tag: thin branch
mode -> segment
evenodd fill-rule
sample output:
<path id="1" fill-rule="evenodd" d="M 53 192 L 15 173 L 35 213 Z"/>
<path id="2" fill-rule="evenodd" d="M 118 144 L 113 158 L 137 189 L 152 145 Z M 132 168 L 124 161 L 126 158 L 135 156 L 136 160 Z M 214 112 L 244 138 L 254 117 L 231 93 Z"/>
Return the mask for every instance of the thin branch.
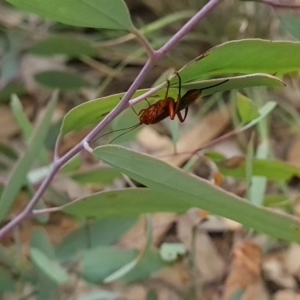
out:
<path id="1" fill-rule="evenodd" d="M 181 38 L 185 36 L 198 22 L 206 16 L 208 12 L 214 8 L 221 0 L 211 0 L 189 21 L 159 50 L 154 52 L 145 65 L 131 86 L 125 94 L 123 98 L 115 108 L 77 145 L 62 157 L 54 161 L 50 172 L 41 185 L 32 199 L 24 210 L 0 230 L 0 238 L 15 227 L 26 218 L 32 215 L 32 212 L 35 206 L 50 184 L 52 180 L 57 173 L 68 161 L 82 150 L 84 149 L 84 145 L 90 144 L 110 122 L 114 120 L 123 110 L 127 108 L 130 99 L 148 75 L 154 64 L 179 42 Z"/>
<path id="2" fill-rule="evenodd" d="M 208 12 L 218 5 L 221 1 L 222 0 L 212 0 L 206 4 L 197 14 L 180 29 L 166 44 L 157 51 L 158 55 L 161 56 L 165 55 L 168 51 L 172 48 L 190 31 L 191 31 L 194 26 L 202 19 L 208 14 Z"/>
<path id="3" fill-rule="evenodd" d="M 86 55 L 84 55 L 80 57 L 80 60 L 87 65 L 96 70 L 101 74 L 105 74 L 112 77 L 116 77 L 117 78 L 121 76 L 119 72 L 116 70 L 110 67 L 109 67 L 103 63 L 92 58 Z"/>
<path id="4" fill-rule="evenodd" d="M 139 32 L 144 35 L 145 35 L 163 28 L 175 22 L 177 22 L 183 19 L 188 19 L 192 17 L 195 13 L 196 12 L 191 10 L 187 10 L 185 11 L 181 11 L 164 17 L 144 26 L 139 29 Z M 123 36 L 109 40 L 105 41 L 98 42 L 94 45 L 97 47 L 110 47 L 118 45 L 132 40 L 137 37 L 132 33 L 130 33 Z"/>
<path id="5" fill-rule="evenodd" d="M 165 82 L 161 84 L 153 88 L 152 88 L 148 91 L 144 93 L 144 94 L 129 101 L 128 106 L 132 106 L 146 99 L 146 98 L 151 96 L 163 88 L 166 84 Z"/>
<path id="6" fill-rule="evenodd" d="M 139 30 L 135 28 L 132 32 L 136 37 L 137 39 L 140 43 L 145 49 L 148 54 L 148 55 L 151 60 L 153 56 L 154 56 L 155 52 L 151 45 L 148 41 L 144 36 L 145 35 L 141 34 Z"/>
<path id="7" fill-rule="evenodd" d="M 59 134 L 56 141 L 54 151 L 54 159 L 52 160 L 57 161 L 59 158 L 59 150 L 61 139 L 61 134 Z"/>

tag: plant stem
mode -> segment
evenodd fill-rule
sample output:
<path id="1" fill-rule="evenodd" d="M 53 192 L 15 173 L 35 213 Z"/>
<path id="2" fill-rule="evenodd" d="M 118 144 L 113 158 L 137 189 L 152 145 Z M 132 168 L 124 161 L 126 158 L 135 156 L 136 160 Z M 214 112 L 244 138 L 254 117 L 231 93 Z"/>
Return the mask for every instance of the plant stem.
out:
<path id="1" fill-rule="evenodd" d="M 128 107 L 129 101 L 135 92 L 146 78 L 153 65 L 171 49 L 202 19 L 206 16 L 208 12 L 218 5 L 221 0 L 210 0 L 204 7 L 181 28 L 165 45 L 158 50 L 154 51 L 139 74 L 118 105 L 76 146 L 63 156 L 55 159 L 50 172 L 41 185 L 32 199 L 23 211 L 13 219 L 0 230 L 0 239 L 8 232 L 18 225 L 22 220 L 32 215 L 33 209 L 48 187 L 56 174 L 68 161 L 82 150 L 84 149 L 84 144 L 90 144 L 108 124 L 116 118 L 122 111 Z M 146 98 L 144 94 L 144 98 L 138 98 L 141 101 Z"/>
<path id="2" fill-rule="evenodd" d="M 136 37 L 137 39 L 146 50 L 148 54 L 150 60 L 151 59 L 152 59 L 155 53 L 155 52 L 151 45 L 146 38 L 142 35 L 138 29 L 134 29 L 132 32 Z"/>

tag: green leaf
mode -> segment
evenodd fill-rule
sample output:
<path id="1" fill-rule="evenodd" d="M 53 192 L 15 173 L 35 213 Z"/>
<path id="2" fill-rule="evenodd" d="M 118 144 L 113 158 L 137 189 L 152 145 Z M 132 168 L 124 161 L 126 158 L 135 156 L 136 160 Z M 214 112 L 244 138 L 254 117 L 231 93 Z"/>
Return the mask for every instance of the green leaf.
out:
<path id="1" fill-rule="evenodd" d="M 82 104 L 72 109 L 65 115 L 61 129 L 60 133 L 62 137 L 67 133 L 73 131 L 78 131 L 88 126 L 92 126 L 97 124 L 120 102 L 120 97 L 114 95 L 109 97 L 92 100 Z"/>
<path id="2" fill-rule="evenodd" d="M 276 107 L 277 103 L 273 101 L 268 101 L 263 107 L 259 108 L 258 113 L 259 111 L 259 116 L 255 119 L 250 122 L 243 127 L 245 129 L 246 129 L 250 128 L 258 123 L 263 119 Z"/>
<path id="3" fill-rule="evenodd" d="M 100 184 L 100 185 L 112 183 L 115 179 L 122 178 L 122 176 L 121 172 L 113 168 L 107 167 L 103 168 L 99 168 L 82 172 L 82 171 L 71 175 L 71 178 L 76 181 L 82 184 Z"/>
<path id="4" fill-rule="evenodd" d="M 37 287 L 37 300 L 46 300 L 59 299 L 59 292 L 57 283 L 52 281 L 52 280 L 49 276 L 45 275 L 43 271 L 38 270 L 38 280 L 36 285 Z M 31 242 L 31 248 L 37 249 L 42 253 L 49 259 L 54 260 L 55 258 L 55 254 L 54 249 L 48 237 L 47 233 L 44 229 L 40 228 L 34 230 Z"/>
<path id="5" fill-rule="evenodd" d="M 29 121 L 27 117 L 23 111 L 23 108 L 21 103 L 19 99 L 16 95 L 12 95 L 11 100 L 11 108 L 14 116 L 18 124 L 21 129 L 26 140 L 28 140 L 33 130 L 33 126 Z"/>
<path id="6" fill-rule="evenodd" d="M 114 272 L 104 279 L 103 281 L 105 284 L 113 282 L 123 277 L 135 268 L 139 262 L 139 257 L 136 257 L 134 260 L 126 264 L 119 269 Z"/>
<path id="7" fill-rule="evenodd" d="M 273 41 L 257 39 L 243 39 L 245 40 L 230 41 L 217 46 L 209 50 L 188 64 L 180 71 L 180 75 L 185 79 L 185 83 L 212 77 L 223 76 L 230 74 L 246 74 L 255 73 L 280 74 L 285 74 L 291 72 L 300 70 L 300 61 L 298 58 L 298 54 L 300 51 L 300 43 L 296 42 L 282 41 Z"/>
<path id="8" fill-rule="evenodd" d="M 8 146 L 4 144 L 0 143 L 0 154 L 5 156 L 9 159 L 14 160 L 16 160 L 18 157 L 16 153 L 13 149 Z"/>
<path id="9" fill-rule="evenodd" d="M 292 176 L 300 174 L 300 168 L 278 160 L 264 159 L 257 159 L 252 162 L 253 166 L 252 175 L 255 176 L 263 176 L 271 180 L 275 180 L 279 181 L 284 180 L 289 180 Z M 232 166 L 231 162 L 236 158 L 232 158 L 227 161 L 217 163 L 221 173 L 227 176 L 231 176 L 237 178 L 245 178 L 245 162 L 244 158 L 239 158 Z"/>
<path id="10" fill-rule="evenodd" d="M 286 30 L 298 40 L 300 40 L 300 21 L 299 14 L 291 14 L 285 13 L 287 14 L 279 15 L 281 22 L 282 27 Z"/>
<path id="11" fill-rule="evenodd" d="M 47 137 L 45 141 L 45 147 L 48 149 L 54 150 L 58 136 L 59 136 L 60 129 L 62 124 L 62 119 L 61 119 L 53 123 L 49 130 Z"/>
<path id="12" fill-rule="evenodd" d="M 217 152 L 211 152 L 209 151 L 205 153 L 205 156 L 209 158 L 215 162 L 221 162 L 227 159 L 226 158 L 224 155 L 223 155 Z"/>
<path id="13" fill-rule="evenodd" d="M 132 261 L 122 267 L 104 279 L 104 283 L 108 283 L 112 282 L 121 278 L 128 282 L 134 282 L 138 280 L 143 280 L 149 278 L 151 275 L 164 267 L 168 266 L 160 257 L 157 252 L 151 252 L 147 250 L 143 255 L 142 258 L 138 257 Z"/>
<path id="14" fill-rule="evenodd" d="M 60 133 L 62 137 L 67 133 L 71 131 L 78 131 L 88 126 L 92 126 L 97 124 L 118 104 L 124 93 L 121 93 L 89 101 L 78 106 L 69 111 L 64 118 Z M 140 96 L 149 89 L 137 91 L 134 95 L 134 97 Z M 162 92 L 160 95 L 162 96 Z"/>
<path id="15" fill-rule="evenodd" d="M 55 283 L 60 284 L 66 283 L 69 280 L 68 275 L 66 272 L 56 261 L 49 259 L 46 254 L 35 248 L 31 248 L 30 252 L 31 256 L 31 258 L 34 264 L 44 275 Z"/>
<path id="16" fill-rule="evenodd" d="M 260 116 L 257 106 L 254 104 L 252 100 L 245 96 L 239 93 L 237 93 L 237 106 L 238 112 L 240 116 L 241 120 L 243 124 L 246 124 L 252 121 Z"/>
<path id="17" fill-rule="evenodd" d="M 285 87 L 285 83 L 278 78 L 271 75 L 265 74 L 256 74 L 244 75 L 232 77 L 227 77 L 216 79 L 205 80 L 192 82 L 185 82 L 188 78 L 187 79 L 183 73 L 182 77 L 180 72 L 181 79 L 183 83 L 181 87 L 185 90 L 196 89 L 201 89 L 205 88 L 201 94 L 203 96 L 211 95 L 216 92 L 222 92 L 235 89 L 240 89 L 250 87 L 264 86 L 269 87 Z M 173 79 L 172 80 L 173 86 L 175 86 L 179 83 Z M 221 83 L 223 83 L 215 87 L 209 88 L 207 87 L 215 85 Z M 228 80 L 227 83 L 223 81 Z"/>
<path id="18" fill-rule="evenodd" d="M 117 270 L 121 268 L 121 267 L 135 259 L 138 254 L 136 250 L 132 250 L 118 249 L 111 247 L 100 247 L 91 250 L 83 251 L 82 256 L 83 270 L 81 276 L 87 281 L 91 283 L 101 283 L 104 279 Z"/>
<path id="19" fill-rule="evenodd" d="M 32 135 L 28 143 L 28 148 L 25 154 L 20 157 L 14 167 L 9 177 L 9 183 L 5 187 L 0 200 L 0 220 L 3 220 L 7 215 L 19 192 L 21 188 L 26 182 L 26 177 L 28 173 L 34 162 L 38 156 L 41 150 L 49 128 L 51 124 L 51 119 L 56 105 L 57 99 L 57 94 L 55 93 L 52 98 L 46 109 L 46 113 L 40 125 Z"/>
<path id="20" fill-rule="evenodd" d="M 125 30 L 132 31 L 135 29 L 131 21 L 129 12 L 127 6 L 123 0 L 114 0 L 113 2 L 109 0 L 84 0 L 85 4 L 86 3 L 96 10 L 98 14 L 98 21 L 101 15 L 101 22 L 105 21 L 105 28 L 102 24 L 102 28 L 115 29 Z"/>
<path id="21" fill-rule="evenodd" d="M 189 19 L 191 18 L 195 15 L 195 11 L 191 10 L 187 10 L 185 11 L 182 10 L 177 12 L 173 12 L 159 19 L 157 19 L 151 23 L 147 24 L 140 28 L 139 29 L 142 34 L 149 34 L 149 33 L 157 31 L 169 25 L 169 24 L 176 23 L 181 20 L 184 19 Z"/>
<path id="22" fill-rule="evenodd" d="M 19 99 L 16 95 L 12 95 L 11 100 L 11 108 L 14 116 L 23 134 L 26 141 L 28 141 L 34 129 L 33 125 L 31 124 L 23 110 L 22 104 L 21 103 Z M 49 162 L 48 155 L 48 154 L 45 148 L 43 147 L 40 154 L 40 158 L 42 162 L 46 164 Z"/>
<path id="23" fill-rule="evenodd" d="M 271 207 L 290 207 L 292 203 L 290 201 L 286 195 L 278 194 L 280 195 L 274 194 L 276 195 L 270 194 L 268 195 L 266 195 L 264 201 L 264 205 L 268 207 L 268 206 Z"/>
<path id="24" fill-rule="evenodd" d="M 40 0 L 32 0 L 28 1 L 18 0 L 6 0 L 10 3 L 23 10 L 38 14 L 39 16 L 70 25 L 82 27 L 101 28 L 132 31 L 134 28 L 127 8 L 123 0 L 63 0 L 65 1 L 57 0 L 46 1 Z"/>
<path id="25" fill-rule="evenodd" d="M 36 81 L 40 84 L 52 89 L 58 89 L 67 91 L 72 90 L 77 91 L 75 90 L 79 90 L 84 87 L 88 86 L 88 84 L 83 80 L 81 76 L 69 72 L 61 71 L 47 71 L 36 74 L 34 77 Z"/>
<path id="26" fill-rule="evenodd" d="M 0 77 L 1 81 L 5 84 L 12 80 L 15 77 L 20 73 L 20 59 L 21 55 L 17 52 L 16 47 L 13 51 L 11 48 L 10 52 L 1 55 L 1 72 Z"/>
<path id="27" fill-rule="evenodd" d="M 147 279 L 152 275 L 161 269 L 168 266 L 168 264 L 162 260 L 158 252 L 148 251 L 147 252 L 142 258 L 138 265 L 129 273 L 125 276 L 122 278 L 127 282 L 134 282 L 138 280 L 143 280 Z"/>
<path id="28" fill-rule="evenodd" d="M 160 249 L 160 254 L 161 258 L 165 261 L 170 262 L 177 260 L 179 256 L 181 256 L 185 254 L 186 252 L 185 246 L 183 244 L 179 243 L 163 243 Z"/>
<path id="29" fill-rule="evenodd" d="M 73 232 L 63 240 L 56 250 L 57 257 L 61 260 L 69 260 L 73 258 L 77 254 L 85 250 L 95 248 L 99 246 L 106 246 L 112 244 L 116 242 L 139 220 L 135 217 L 121 217 L 119 218 L 108 218 L 91 222 L 87 221 L 87 223 L 79 229 Z"/>
<path id="30" fill-rule="evenodd" d="M 258 159 L 267 159 L 270 153 L 269 124 L 267 117 L 261 121 L 257 127 L 259 133 L 259 137 L 260 143 L 257 145 L 255 157 Z M 251 180 L 251 184 L 248 190 L 249 194 L 249 199 L 253 204 L 258 205 L 263 205 L 267 187 L 268 182 L 267 178 L 260 176 L 254 176 Z M 265 98 L 263 94 L 259 95 L 259 93 L 254 93 L 254 98 L 261 102 L 261 98 Z"/>
<path id="31" fill-rule="evenodd" d="M 73 204 L 65 206 L 63 211 L 72 215 L 78 218 L 96 218 L 117 217 L 138 215 L 144 213 L 167 212 L 183 213 L 191 207 L 186 202 L 176 199 L 169 199 L 169 195 L 164 193 L 143 188 L 131 189 L 126 189 L 96 193 L 94 194 L 78 200 Z"/>
<path id="32" fill-rule="evenodd" d="M 10 99 L 12 94 L 21 95 L 23 95 L 27 93 L 25 86 L 19 83 L 15 83 L 11 82 L 12 83 L 8 83 L 0 92 L 0 102 L 8 102 Z"/>
<path id="33" fill-rule="evenodd" d="M 132 130 L 128 129 L 134 124 L 137 123 L 138 117 L 133 112 L 131 109 L 127 109 L 120 114 L 115 118 L 111 124 L 111 130 L 112 130 L 111 134 L 106 138 L 112 141 L 116 139 L 117 143 L 127 142 L 131 140 L 134 140 L 140 128 L 138 127 Z M 140 111 L 139 110 L 148 106 L 148 103 L 147 104 L 146 104 L 144 100 L 135 107 L 136 111 Z M 150 98 L 149 102 L 153 102 Z M 124 129 L 124 131 L 120 131 L 120 129 Z M 105 145 L 105 142 L 101 143 Z"/>
<path id="34" fill-rule="evenodd" d="M 94 150 L 95 155 L 135 180 L 147 186 L 155 191 L 169 195 L 169 197 L 165 197 L 164 201 L 159 203 L 157 209 L 161 206 L 165 206 L 167 201 L 170 211 L 176 202 L 181 201 L 183 206 L 190 207 L 198 207 L 214 214 L 223 216 L 241 223 L 246 226 L 280 239 L 300 242 L 300 221 L 288 215 L 279 213 L 262 207 L 258 207 L 233 194 L 227 192 L 215 186 L 204 180 L 185 173 L 182 171 L 147 155 L 140 154 L 122 147 L 110 145 L 108 146 L 99 147 Z M 137 202 L 142 200 L 134 199 Z"/>
<path id="35" fill-rule="evenodd" d="M 51 36 L 45 40 L 41 41 L 36 44 L 31 48 L 30 52 L 36 55 L 45 56 L 50 56 L 63 54 L 69 57 L 80 57 L 84 55 L 89 56 L 96 56 L 97 52 L 95 48 L 93 48 L 88 40 L 80 39 L 72 37 L 64 36 Z"/>
<path id="36" fill-rule="evenodd" d="M 60 293 L 59 286 L 55 283 L 49 279 L 41 272 L 39 272 L 38 276 L 38 280 L 35 286 L 36 286 L 37 291 L 36 292 L 36 300 L 51 300 L 55 299 L 56 300 L 60 300 Z"/>
<path id="37" fill-rule="evenodd" d="M 79 170 L 81 166 L 82 161 L 80 157 L 76 156 L 74 157 L 68 161 L 68 163 L 64 165 L 64 166 L 61 170 L 63 174 L 73 173 Z"/>
<path id="38" fill-rule="evenodd" d="M 28 181 L 31 185 L 35 185 L 42 181 L 50 172 L 52 168 L 52 165 L 47 165 L 39 168 L 36 168 L 29 172 L 27 176 Z"/>
<path id="39" fill-rule="evenodd" d="M 253 167 L 254 149 L 254 135 L 252 135 L 249 140 L 247 144 L 246 156 L 245 165 L 245 173 L 246 191 L 246 198 L 249 200 L 251 200 L 250 189 L 252 181 L 251 183 L 251 181 L 253 173 Z"/>
<path id="40" fill-rule="evenodd" d="M 13 292 L 15 289 L 14 281 L 13 277 L 6 269 L 1 266 L 0 267 L 0 293 Z"/>
<path id="41" fill-rule="evenodd" d="M 53 247 L 45 230 L 41 228 L 37 229 L 35 229 L 32 236 L 31 244 L 31 248 L 34 248 L 39 250 L 45 254 L 48 258 L 53 259 L 55 258 L 55 252 Z"/>

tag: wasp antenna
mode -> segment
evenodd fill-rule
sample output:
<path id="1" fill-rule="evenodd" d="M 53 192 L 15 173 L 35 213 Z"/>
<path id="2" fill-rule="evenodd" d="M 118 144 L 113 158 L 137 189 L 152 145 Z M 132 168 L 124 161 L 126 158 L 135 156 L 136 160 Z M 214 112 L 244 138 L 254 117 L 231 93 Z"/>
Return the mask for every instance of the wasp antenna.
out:
<path id="1" fill-rule="evenodd" d="M 130 130 L 125 132 L 126 133 L 138 127 L 139 124 L 140 126 L 140 123 L 136 123 L 138 124 L 135 124 L 129 127 L 125 128 L 123 128 L 111 131 L 104 134 L 96 138 L 93 142 L 95 142 L 99 139 L 112 133 L 121 131 L 126 130 Z"/>
<path id="2" fill-rule="evenodd" d="M 110 144 L 120 137 L 132 131 L 137 128 L 142 124 L 138 123 L 139 124 L 136 124 L 126 129 L 129 129 L 125 132 L 119 135 L 112 140 L 111 140 L 109 144 Z"/>
<path id="3" fill-rule="evenodd" d="M 178 82 L 179 86 L 178 90 L 178 94 L 181 98 L 181 87 L 182 83 L 181 82 L 181 78 L 178 72 L 177 71 L 175 72 L 178 78 Z"/>
<path id="4" fill-rule="evenodd" d="M 198 90 L 204 91 L 202 90 L 204 90 L 218 86 L 223 84 L 229 81 L 229 79 L 225 80 L 216 84 L 209 86 Z"/>

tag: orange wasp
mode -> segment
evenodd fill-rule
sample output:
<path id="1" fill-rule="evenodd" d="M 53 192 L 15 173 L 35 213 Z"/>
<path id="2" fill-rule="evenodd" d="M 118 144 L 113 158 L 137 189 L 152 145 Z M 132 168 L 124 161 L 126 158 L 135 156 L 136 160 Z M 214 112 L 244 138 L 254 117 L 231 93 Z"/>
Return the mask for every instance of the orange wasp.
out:
<path id="1" fill-rule="evenodd" d="M 188 106 L 197 100 L 201 94 L 202 91 L 209 88 L 215 87 L 224 83 L 228 81 L 228 79 L 223 81 L 223 82 L 200 89 L 192 89 L 188 91 L 181 97 L 181 79 L 180 75 L 176 72 L 179 81 L 177 102 L 174 98 L 168 96 L 169 89 L 170 85 L 169 79 L 167 85 L 167 90 L 164 98 L 151 105 L 147 100 L 149 107 L 141 110 L 137 113 L 133 107 L 131 107 L 135 114 L 139 117 L 140 121 L 139 125 L 145 124 L 146 125 L 155 124 L 159 122 L 168 117 L 172 120 L 177 116 L 180 122 L 184 122 L 187 116 L 188 110 Z M 185 109 L 184 116 L 181 115 L 181 110 Z"/>
<path id="2" fill-rule="evenodd" d="M 128 130 L 115 138 L 109 143 L 111 143 L 118 138 L 123 135 L 135 129 L 141 125 L 149 125 L 158 123 L 169 116 L 172 121 L 177 116 L 180 122 L 184 122 L 187 116 L 188 110 L 188 106 L 197 100 L 201 94 L 203 90 L 215 87 L 220 85 L 230 80 L 228 79 L 221 82 L 201 89 L 192 89 L 188 91 L 181 97 L 181 78 L 177 71 L 176 73 L 179 81 L 178 86 L 178 92 L 177 101 L 173 98 L 168 96 L 170 83 L 169 79 L 167 82 L 167 88 L 166 93 L 164 98 L 151 105 L 146 98 L 147 103 L 148 102 L 149 106 L 148 108 L 142 109 L 138 112 L 132 107 L 133 112 L 139 117 L 140 122 L 128 128 L 125 128 L 113 131 L 114 132 L 124 130 Z M 102 137 L 113 132 L 110 132 L 101 136 Z M 184 108 L 184 115 L 182 115 L 181 112 Z"/>

